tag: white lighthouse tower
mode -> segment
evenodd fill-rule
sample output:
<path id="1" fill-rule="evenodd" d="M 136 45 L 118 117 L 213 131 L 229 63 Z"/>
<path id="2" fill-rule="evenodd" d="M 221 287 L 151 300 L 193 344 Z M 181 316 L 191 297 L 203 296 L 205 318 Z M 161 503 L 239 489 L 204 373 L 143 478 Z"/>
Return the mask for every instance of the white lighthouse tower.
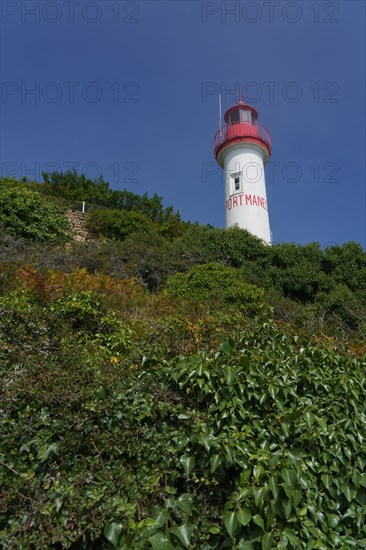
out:
<path id="1" fill-rule="evenodd" d="M 235 105 L 227 110 L 224 117 L 225 125 L 219 129 L 214 138 L 214 151 L 215 159 L 224 170 L 225 178 L 225 212 L 226 228 L 237 225 L 255 235 L 268 244 L 271 244 L 271 239 L 265 181 L 264 166 L 270 157 L 272 152 L 271 139 L 268 130 L 262 125 L 258 123 L 258 113 L 254 108 L 240 101 Z"/>

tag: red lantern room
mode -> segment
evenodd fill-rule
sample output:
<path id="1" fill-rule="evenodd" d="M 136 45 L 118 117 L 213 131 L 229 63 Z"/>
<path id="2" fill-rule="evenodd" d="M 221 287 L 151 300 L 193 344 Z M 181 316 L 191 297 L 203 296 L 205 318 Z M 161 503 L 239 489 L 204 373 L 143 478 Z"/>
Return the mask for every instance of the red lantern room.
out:
<path id="1" fill-rule="evenodd" d="M 224 116 L 225 126 L 219 129 L 214 138 L 214 155 L 219 164 L 223 166 L 223 160 L 218 157 L 221 152 L 227 145 L 241 142 L 254 143 L 261 146 L 264 150 L 265 159 L 268 160 L 272 152 L 271 139 L 268 130 L 262 125 L 258 123 L 258 113 L 254 108 L 239 101 L 236 105 L 228 109 Z"/>

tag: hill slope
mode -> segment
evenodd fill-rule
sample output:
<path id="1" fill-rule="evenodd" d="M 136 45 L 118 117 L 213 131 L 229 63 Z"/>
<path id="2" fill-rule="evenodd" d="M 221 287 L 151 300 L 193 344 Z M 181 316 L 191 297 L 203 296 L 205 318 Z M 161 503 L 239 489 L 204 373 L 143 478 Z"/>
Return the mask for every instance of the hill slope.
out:
<path id="1" fill-rule="evenodd" d="M 0 208 L 2 226 L 0 255 L 0 390 L 1 395 L 0 516 L 0 544 L 7 548 L 132 548 L 173 549 L 362 548 L 366 547 L 365 364 L 365 252 L 355 242 L 322 250 L 316 243 L 303 246 L 284 244 L 270 248 L 239 228 L 226 231 L 182 222 L 175 212 L 158 207 L 159 198 L 153 199 L 156 216 L 145 199 L 129 199 L 134 208 L 103 207 L 87 214 L 96 239 L 82 244 L 70 242 L 63 220 L 80 183 L 76 174 L 56 175 L 47 180 L 57 187 L 52 193 L 34 182 L 1 181 L 0 191 L 9 197 L 24 194 L 32 206 L 32 212 L 14 204 L 12 211 Z M 27 235 L 16 219 L 30 219 L 35 223 L 38 204 L 56 225 L 47 225 L 45 213 L 39 230 Z M 109 186 L 83 179 L 81 185 L 93 195 Z M 52 242 L 43 237 L 53 226 L 60 239 Z M 57 186 L 69 183 L 64 197 Z"/>

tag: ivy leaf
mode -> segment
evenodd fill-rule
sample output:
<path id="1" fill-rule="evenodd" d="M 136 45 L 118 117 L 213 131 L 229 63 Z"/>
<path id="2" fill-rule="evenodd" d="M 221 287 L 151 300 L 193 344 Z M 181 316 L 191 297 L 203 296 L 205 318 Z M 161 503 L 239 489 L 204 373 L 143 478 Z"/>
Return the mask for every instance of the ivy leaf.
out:
<path id="1" fill-rule="evenodd" d="M 179 451 L 183 448 L 189 443 L 189 438 L 186 436 L 182 436 L 177 442 L 176 448 L 178 452 Z M 179 418 L 180 414 L 178 417 Z"/>
<path id="2" fill-rule="evenodd" d="M 226 511 L 224 515 L 224 523 L 227 531 L 232 538 L 239 524 L 238 521 L 236 517 L 236 512 L 234 511 Z"/>
<path id="3" fill-rule="evenodd" d="M 262 545 L 262 550 L 270 550 L 272 546 L 272 534 L 270 533 L 265 533 L 263 536 L 261 541 Z"/>
<path id="4" fill-rule="evenodd" d="M 203 444 L 207 451 L 209 451 L 215 441 L 215 437 L 211 434 L 209 434 L 202 436 L 199 440 L 199 441 L 202 445 Z"/>
<path id="5" fill-rule="evenodd" d="M 237 548 L 239 549 L 237 550 L 253 550 L 254 547 L 253 546 L 251 542 L 243 539 L 241 539 L 238 544 Z"/>
<path id="6" fill-rule="evenodd" d="M 273 399 L 275 399 L 278 392 L 278 388 L 274 387 L 276 386 L 270 385 L 269 385 L 268 389 L 269 393 Z"/>
<path id="7" fill-rule="evenodd" d="M 44 452 L 39 452 L 38 456 L 40 457 L 42 463 L 43 463 L 47 461 L 51 454 L 58 455 L 60 446 L 60 443 L 53 443 L 48 446 Z"/>
<path id="8" fill-rule="evenodd" d="M 244 509 L 240 509 L 236 511 L 236 517 L 239 523 L 239 524 L 244 526 L 248 524 L 249 524 L 250 521 L 252 517 L 252 515 L 249 509 L 245 508 Z"/>
<path id="9" fill-rule="evenodd" d="M 180 461 L 183 466 L 187 477 L 189 477 L 191 473 L 195 463 L 195 458 L 192 456 L 182 455 L 184 456 L 180 457 Z"/>
<path id="10" fill-rule="evenodd" d="M 297 478 L 297 474 L 296 471 L 284 468 L 284 469 L 281 470 L 281 475 L 285 483 L 285 484 L 292 485 L 296 482 Z"/>
<path id="11" fill-rule="evenodd" d="M 269 479 L 268 484 L 268 485 L 272 493 L 275 500 L 276 500 L 279 494 L 279 487 L 277 482 L 276 480 L 273 476 Z"/>
<path id="12" fill-rule="evenodd" d="M 329 490 L 331 486 L 332 482 L 332 477 L 330 475 L 324 474 L 321 477 L 321 479 L 325 487 Z"/>
<path id="13" fill-rule="evenodd" d="M 282 485 L 287 497 L 290 499 L 291 499 L 293 490 L 292 486 L 286 483 Z"/>
<path id="14" fill-rule="evenodd" d="M 59 512 L 63 504 L 63 500 L 59 497 L 56 497 L 54 502 L 55 504 L 56 513 L 57 512 Z"/>
<path id="15" fill-rule="evenodd" d="M 292 492 L 292 498 L 294 507 L 296 508 L 300 502 L 302 497 L 302 491 L 299 489 L 294 488 Z"/>
<path id="16" fill-rule="evenodd" d="M 189 515 L 193 514 L 192 513 L 193 504 L 191 496 L 188 494 L 182 494 L 179 498 L 177 502 L 177 508 L 183 512 Z"/>
<path id="17" fill-rule="evenodd" d="M 108 541 L 112 544 L 114 548 L 117 548 L 119 538 L 123 528 L 122 524 L 112 523 L 105 525 L 104 531 L 104 535 Z"/>
<path id="18" fill-rule="evenodd" d="M 166 534 L 158 532 L 149 538 L 149 542 L 150 542 L 153 549 L 154 550 L 174 550 L 174 548 L 170 542 L 169 538 Z"/>
<path id="19" fill-rule="evenodd" d="M 261 477 L 265 474 L 265 471 L 262 465 L 261 464 L 257 464 L 253 469 L 253 475 L 256 481 L 259 481 Z"/>
<path id="20" fill-rule="evenodd" d="M 231 339 L 227 339 L 221 344 L 219 349 L 221 353 L 228 355 L 230 355 L 233 353 L 234 349 L 234 343 Z"/>
<path id="21" fill-rule="evenodd" d="M 314 422 L 315 418 L 314 414 L 309 411 L 306 411 L 304 415 L 305 420 L 309 428 L 311 428 Z"/>
<path id="22" fill-rule="evenodd" d="M 190 524 L 184 523 L 186 524 L 184 524 L 180 526 L 176 526 L 172 529 L 171 530 L 179 539 L 186 548 L 188 548 L 190 544 L 190 540 L 192 535 L 193 530 L 193 526 Z"/>
<path id="23" fill-rule="evenodd" d="M 339 522 L 339 517 L 333 514 L 332 514 L 327 517 L 327 522 L 328 526 L 329 526 L 334 529 L 335 528 L 336 528 Z"/>
<path id="24" fill-rule="evenodd" d="M 237 370 L 233 367 L 229 365 L 225 366 L 222 368 L 225 378 L 226 382 L 228 385 L 232 385 L 237 375 Z"/>
<path id="25" fill-rule="evenodd" d="M 154 514 L 152 514 L 154 521 L 155 519 L 155 523 L 154 527 L 159 528 L 166 524 L 170 516 L 169 512 L 165 509 L 161 510 L 157 509 Z"/>
<path id="26" fill-rule="evenodd" d="M 348 502 L 351 502 L 355 497 L 357 493 L 357 491 L 346 484 L 342 484 L 341 487 L 342 492 L 346 498 Z"/>
<path id="27" fill-rule="evenodd" d="M 283 534 L 290 542 L 293 546 L 298 547 L 299 545 L 299 540 L 294 530 L 286 528 L 285 530 L 284 528 Z"/>
<path id="28" fill-rule="evenodd" d="M 253 517 L 253 522 L 260 527 L 263 531 L 265 530 L 263 518 L 258 514 Z"/>
<path id="29" fill-rule="evenodd" d="M 214 473 L 221 462 L 220 456 L 217 454 L 215 454 L 210 457 L 210 461 L 211 473 Z"/>

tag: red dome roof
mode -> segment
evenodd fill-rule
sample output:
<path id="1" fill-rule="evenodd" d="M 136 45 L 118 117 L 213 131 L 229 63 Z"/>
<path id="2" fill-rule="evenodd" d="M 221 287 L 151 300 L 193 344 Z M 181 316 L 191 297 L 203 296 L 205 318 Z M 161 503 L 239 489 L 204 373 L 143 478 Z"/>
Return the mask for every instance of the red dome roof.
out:
<path id="1" fill-rule="evenodd" d="M 256 110 L 252 107 L 243 103 L 244 102 L 240 101 L 237 104 L 230 108 L 225 112 L 224 119 L 227 124 L 229 121 L 229 117 L 230 113 L 239 109 L 240 110 L 251 111 L 254 116 L 255 119 L 258 120 L 258 114 Z"/>

